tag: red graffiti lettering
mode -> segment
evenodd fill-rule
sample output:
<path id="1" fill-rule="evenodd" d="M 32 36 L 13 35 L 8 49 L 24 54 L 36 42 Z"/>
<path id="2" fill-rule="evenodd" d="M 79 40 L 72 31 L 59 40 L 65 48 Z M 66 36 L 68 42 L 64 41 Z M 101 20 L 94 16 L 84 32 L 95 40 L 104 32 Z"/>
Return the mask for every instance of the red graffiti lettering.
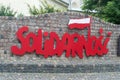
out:
<path id="1" fill-rule="evenodd" d="M 57 34 L 54 32 L 49 32 L 51 33 L 45 32 L 43 34 L 41 29 L 39 29 L 37 34 L 35 34 L 32 32 L 31 32 L 27 34 L 24 34 L 28 32 L 28 28 L 27 26 L 23 26 L 18 30 L 16 34 L 19 41 L 20 41 L 21 45 L 21 47 L 20 48 L 16 46 L 12 46 L 11 49 L 12 53 L 15 55 L 22 56 L 26 54 L 24 53 L 29 53 L 36 52 L 36 54 L 41 55 L 42 55 L 46 58 L 56 55 L 60 57 L 63 53 L 64 52 L 66 52 L 65 56 L 67 57 L 67 58 L 71 56 L 73 57 L 80 56 L 78 57 L 82 59 L 84 54 L 84 49 L 87 57 L 92 56 L 97 56 L 95 55 L 102 56 L 108 53 L 107 45 L 110 39 L 111 33 L 112 32 L 108 32 L 107 35 L 107 36 L 104 40 L 104 37 L 102 33 L 104 32 L 102 28 L 99 30 L 99 34 L 101 34 L 97 37 L 95 36 L 90 34 L 90 28 L 88 34 L 88 38 L 85 38 L 84 35 L 81 35 L 77 33 L 72 34 L 66 33 L 62 36 L 62 39 L 59 38 L 58 34 Z"/>

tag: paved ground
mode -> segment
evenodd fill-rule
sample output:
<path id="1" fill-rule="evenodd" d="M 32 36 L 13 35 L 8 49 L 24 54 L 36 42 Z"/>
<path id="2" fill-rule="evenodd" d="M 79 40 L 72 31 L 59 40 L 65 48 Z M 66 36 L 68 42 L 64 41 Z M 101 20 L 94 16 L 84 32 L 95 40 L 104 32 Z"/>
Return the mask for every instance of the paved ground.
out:
<path id="1" fill-rule="evenodd" d="M 0 80 L 120 80 L 120 72 L 116 73 L 117 72 L 111 72 L 109 73 L 0 73 Z"/>

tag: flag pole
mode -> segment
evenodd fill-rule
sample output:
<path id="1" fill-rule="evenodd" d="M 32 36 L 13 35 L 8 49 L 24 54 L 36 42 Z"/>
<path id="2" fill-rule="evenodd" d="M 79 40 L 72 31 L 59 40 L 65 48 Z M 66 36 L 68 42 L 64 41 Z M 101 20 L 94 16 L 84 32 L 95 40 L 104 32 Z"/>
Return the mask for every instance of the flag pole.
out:
<path id="1" fill-rule="evenodd" d="M 88 37 L 92 36 L 91 35 L 91 27 L 92 17 L 90 17 L 90 26 L 88 28 Z"/>

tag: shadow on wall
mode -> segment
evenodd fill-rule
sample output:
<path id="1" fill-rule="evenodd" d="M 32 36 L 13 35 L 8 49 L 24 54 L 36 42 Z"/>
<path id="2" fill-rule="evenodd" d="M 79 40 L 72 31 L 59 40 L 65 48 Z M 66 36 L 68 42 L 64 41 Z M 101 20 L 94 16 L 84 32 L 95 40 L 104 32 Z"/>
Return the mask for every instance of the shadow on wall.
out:
<path id="1" fill-rule="evenodd" d="M 117 56 L 120 57 L 120 35 L 117 41 Z"/>

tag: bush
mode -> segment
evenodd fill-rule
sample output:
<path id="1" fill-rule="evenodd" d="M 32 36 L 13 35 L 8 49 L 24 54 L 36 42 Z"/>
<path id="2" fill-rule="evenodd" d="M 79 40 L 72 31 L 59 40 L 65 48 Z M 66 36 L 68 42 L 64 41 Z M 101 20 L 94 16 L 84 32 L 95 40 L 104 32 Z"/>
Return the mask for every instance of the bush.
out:
<path id="1" fill-rule="evenodd" d="M 43 4 L 39 6 L 41 7 L 39 8 L 34 7 L 36 6 L 30 6 L 28 3 L 29 13 L 32 15 L 37 15 L 47 13 L 57 12 L 61 12 L 61 10 L 59 9 L 55 9 L 54 6 L 53 7 L 50 3 L 49 5 L 46 0 L 44 0 L 40 2 Z"/>
<path id="2" fill-rule="evenodd" d="M 15 16 L 16 14 L 17 13 L 13 11 L 10 7 L 11 6 L 5 6 L 1 5 L 0 8 L 0 16 Z"/>

